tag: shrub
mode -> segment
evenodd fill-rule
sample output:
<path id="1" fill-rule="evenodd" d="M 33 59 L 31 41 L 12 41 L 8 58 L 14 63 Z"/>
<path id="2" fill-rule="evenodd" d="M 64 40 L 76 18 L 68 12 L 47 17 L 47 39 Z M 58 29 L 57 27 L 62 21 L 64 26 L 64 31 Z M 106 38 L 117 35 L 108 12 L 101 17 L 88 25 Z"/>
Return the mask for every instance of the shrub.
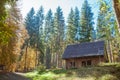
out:
<path id="1" fill-rule="evenodd" d="M 37 70 L 39 74 L 41 74 L 46 71 L 46 69 L 44 65 L 41 65 L 37 67 Z"/>
<path id="2" fill-rule="evenodd" d="M 60 69 L 55 69 L 51 71 L 56 74 L 66 73 L 67 71 L 68 70 Z"/>

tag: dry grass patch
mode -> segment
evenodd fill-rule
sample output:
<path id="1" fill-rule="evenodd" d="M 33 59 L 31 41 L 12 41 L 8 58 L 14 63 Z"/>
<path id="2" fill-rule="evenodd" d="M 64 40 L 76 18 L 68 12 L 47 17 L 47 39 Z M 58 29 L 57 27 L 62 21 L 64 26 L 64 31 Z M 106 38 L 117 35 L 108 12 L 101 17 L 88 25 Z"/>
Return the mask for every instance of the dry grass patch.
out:
<path id="1" fill-rule="evenodd" d="M 119 66 L 120 64 L 112 65 L 113 64 L 108 65 L 110 64 L 106 64 L 101 66 L 95 67 L 82 67 L 78 69 L 71 69 L 67 70 L 63 69 L 59 69 L 47 70 L 41 73 L 38 73 L 30 78 L 34 79 L 32 80 L 120 80 L 120 66 Z M 27 76 L 30 77 L 31 72 L 30 74 L 29 72 Z"/>

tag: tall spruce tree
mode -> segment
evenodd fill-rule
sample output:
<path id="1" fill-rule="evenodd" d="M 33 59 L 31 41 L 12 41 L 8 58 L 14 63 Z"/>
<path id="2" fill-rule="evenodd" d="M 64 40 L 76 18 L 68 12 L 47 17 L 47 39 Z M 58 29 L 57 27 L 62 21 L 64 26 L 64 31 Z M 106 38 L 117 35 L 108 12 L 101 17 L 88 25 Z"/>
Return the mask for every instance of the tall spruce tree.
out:
<path id="1" fill-rule="evenodd" d="M 80 20 L 80 42 L 88 42 L 92 40 L 92 32 L 94 27 L 93 26 L 94 23 L 93 18 L 93 13 L 92 13 L 90 5 L 89 5 L 87 0 L 85 0 L 82 6 Z"/>
<path id="2" fill-rule="evenodd" d="M 37 29 L 36 28 L 37 32 L 36 30 L 37 34 L 41 35 L 43 32 L 43 26 L 44 14 L 43 15 L 44 10 L 42 6 L 41 6 L 38 11 L 35 17 L 35 25 Z"/>
<path id="3" fill-rule="evenodd" d="M 51 38 L 51 37 L 53 30 L 53 17 L 52 10 L 50 9 L 47 14 L 45 20 L 45 25 L 44 29 L 46 30 L 44 30 L 45 36 L 45 42 L 48 42 Z"/>
<path id="4" fill-rule="evenodd" d="M 75 40 L 78 41 L 80 36 L 79 34 L 80 30 L 79 32 L 80 28 L 80 18 L 79 11 L 77 7 L 75 7 L 74 22 L 75 28 L 76 28 L 75 32 L 76 32 L 75 36 Z"/>
<path id="5" fill-rule="evenodd" d="M 54 50 L 56 54 L 57 57 L 58 55 L 58 58 L 55 58 L 58 60 L 55 60 L 56 64 L 55 66 L 59 67 L 57 66 L 61 65 L 61 61 L 60 60 L 62 51 L 61 53 L 62 50 L 60 49 L 63 47 L 60 47 L 64 45 L 62 44 L 64 40 L 64 34 L 65 36 L 64 32 L 65 34 L 64 27 L 65 29 L 65 24 L 62 10 L 60 7 L 60 5 L 56 10 L 56 12 L 54 16 L 54 37 L 55 41 L 54 39 L 55 43 L 54 47 L 55 49 Z M 59 62 L 60 62 L 60 63 L 59 64 Z"/>
<path id="6" fill-rule="evenodd" d="M 104 39 L 105 41 L 106 33 L 106 26 L 107 28 L 106 24 L 107 26 L 106 20 L 105 16 L 106 17 L 107 10 L 105 6 L 105 3 L 101 2 L 100 3 L 99 12 L 98 12 L 97 25 L 97 39 Z"/>
<path id="7" fill-rule="evenodd" d="M 113 62 L 114 60 L 114 50 L 116 53 L 117 49 L 116 51 L 115 48 L 112 43 L 115 42 L 117 43 L 113 43 L 119 45 L 118 43 L 120 42 L 115 40 L 117 39 L 114 37 L 116 37 L 116 33 L 118 33 L 118 31 L 116 29 L 116 23 L 114 15 L 113 10 L 110 6 L 112 6 L 112 3 L 108 3 L 108 1 L 107 0 L 103 0 L 101 1 L 100 2 L 99 11 L 98 15 L 97 24 L 97 39 L 100 40 L 104 40 L 106 44 L 107 55 L 109 62 Z"/>
<path id="8" fill-rule="evenodd" d="M 44 29 L 46 30 L 44 30 L 45 36 L 45 44 L 46 48 L 45 46 L 46 50 L 46 67 L 48 70 L 51 66 L 51 52 L 52 46 L 51 48 L 52 44 L 52 39 L 53 35 L 52 37 L 53 29 L 53 17 L 51 9 L 50 9 L 47 14 L 45 20 L 45 25 Z"/>
<path id="9" fill-rule="evenodd" d="M 40 41 L 43 41 L 43 29 L 44 15 L 44 10 L 42 6 L 41 6 L 36 14 L 35 19 L 35 24 L 36 32 L 37 36 L 36 37 L 37 41 L 36 39 L 37 44 L 36 42 L 37 46 L 41 46 L 39 44 L 41 43 L 42 46 L 42 42 Z"/>
<path id="10" fill-rule="evenodd" d="M 74 11 L 71 7 L 71 10 L 68 16 L 67 24 L 68 22 L 67 29 L 67 40 L 68 44 L 69 44 L 73 43 L 78 42 L 80 35 L 79 34 L 80 30 L 79 32 L 80 28 L 80 18 L 79 11 L 77 7 L 76 6 Z"/>
<path id="11" fill-rule="evenodd" d="M 59 46 L 61 41 L 63 41 L 64 37 L 64 30 L 65 24 L 62 10 L 59 6 L 56 10 L 56 12 L 54 16 L 54 31 L 56 38 L 56 46 Z"/>
<path id="12" fill-rule="evenodd" d="M 32 46 L 35 46 L 35 42 L 34 41 L 35 37 L 33 36 L 37 35 L 34 33 L 36 32 L 35 27 L 35 13 L 34 8 L 31 8 L 31 9 L 28 13 L 25 19 L 25 25 L 29 35 L 28 43 Z"/>
<path id="13" fill-rule="evenodd" d="M 70 44 L 75 42 L 75 37 L 77 32 L 76 28 L 74 24 L 75 24 L 74 19 L 74 14 L 75 16 L 73 9 L 71 7 L 71 10 L 68 16 L 67 24 L 68 22 L 67 29 L 67 43 Z"/>
<path id="14" fill-rule="evenodd" d="M 113 5 L 109 3 L 105 0 L 101 1 L 100 1 L 99 5 L 100 3 L 99 9 L 97 21 L 97 28 L 96 26 L 97 32 L 97 39 L 103 40 L 107 40 L 111 38 L 110 37 L 114 34 L 111 34 L 114 32 L 113 27 L 114 27 L 115 19 L 113 11 L 113 9 L 109 6 Z"/>
<path id="15" fill-rule="evenodd" d="M 37 52 L 36 55 L 37 57 L 38 55 L 38 65 L 40 61 L 43 65 L 44 61 L 44 37 L 43 28 L 44 14 L 44 10 L 42 6 L 41 6 L 36 14 L 35 18 L 35 22 L 36 36 L 36 41 L 35 39 L 36 43 L 36 50 L 37 48 L 36 52 L 39 51 L 40 51 L 40 52 L 39 56 Z"/>
<path id="16" fill-rule="evenodd" d="M 25 19 L 25 23 L 26 29 L 28 32 L 29 38 L 26 39 L 24 45 L 23 46 L 25 49 L 25 58 L 24 69 L 26 72 L 27 68 L 27 59 L 28 51 L 28 47 L 33 47 L 34 49 L 35 45 L 35 39 L 36 41 L 35 37 L 36 35 L 35 31 L 36 33 L 35 26 L 35 12 L 33 6 L 30 11 L 28 13 Z"/>

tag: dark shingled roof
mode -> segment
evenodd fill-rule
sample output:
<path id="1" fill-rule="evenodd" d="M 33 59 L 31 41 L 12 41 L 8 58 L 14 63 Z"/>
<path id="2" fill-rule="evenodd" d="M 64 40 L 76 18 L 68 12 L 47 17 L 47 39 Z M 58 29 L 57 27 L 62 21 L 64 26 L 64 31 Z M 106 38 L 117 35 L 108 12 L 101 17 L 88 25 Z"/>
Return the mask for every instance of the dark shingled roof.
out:
<path id="1" fill-rule="evenodd" d="M 68 45 L 66 48 L 62 57 L 63 59 L 76 58 L 80 57 L 84 57 L 87 56 L 85 57 L 90 56 L 95 56 L 104 55 L 104 41 L 98 41 L 96 42 L 89 42 L 77 44 L 72 45 Z"/>

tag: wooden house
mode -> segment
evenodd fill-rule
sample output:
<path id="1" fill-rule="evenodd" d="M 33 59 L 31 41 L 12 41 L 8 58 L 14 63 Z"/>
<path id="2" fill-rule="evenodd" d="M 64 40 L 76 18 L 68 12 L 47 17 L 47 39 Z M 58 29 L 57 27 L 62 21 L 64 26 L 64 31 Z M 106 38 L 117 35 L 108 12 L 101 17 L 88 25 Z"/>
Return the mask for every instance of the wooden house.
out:
<path id="1" fill-rule="evenodd" d="M 104 41 L 98 41 L 94 42 L 89 42 L 77 44 L 72 45 L 68 45 L 65 50 L 63 55 L 62 56 L 63 60 L 64 59 L 66 63 L 66 69 L 73 68 L 80 68 L 82 66 L 91 66 L 99 64 L 100 62 L 104 62 L 105 61 L 104 56 L 104 51 L 105 53 L 104 46 L 105 46 Z"/>

